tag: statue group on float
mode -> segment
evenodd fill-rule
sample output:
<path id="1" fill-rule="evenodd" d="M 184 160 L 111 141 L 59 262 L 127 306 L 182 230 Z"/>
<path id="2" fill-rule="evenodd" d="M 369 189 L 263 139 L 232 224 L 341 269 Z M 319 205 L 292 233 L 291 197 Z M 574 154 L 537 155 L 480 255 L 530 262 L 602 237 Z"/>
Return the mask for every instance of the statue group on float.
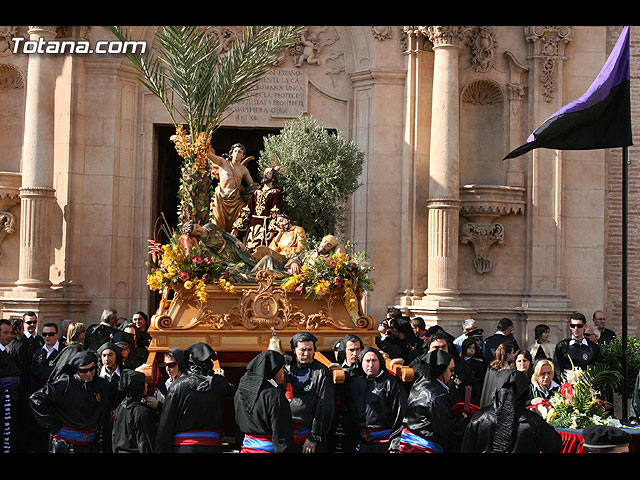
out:
<path id="1" fill-rule="evenodd" d="M 200 242 L 215 256 L 230 265 L 245 264 L 248 272 L 234 272 L 241 280 L 253 280 L 257 271 L 265 269 L 271 272 L 277 280 L 300 272 L 303 265 L 311 265 L 318 255 L 345 252 L 335 235 L 325 235 L 316 248 L 310 248 L 305 229 L 295 224 L 286 213 L 283 192 L 279 185 L 278 167 L 268 167 L 263 170 L 260 182 L 255 182 L 246 165 L 255 158 L 246 156 L 246 149 L 240 142 L 231 146 L 229 154 L 217 155 L 210 146 L 207 157 L 211 164 L 213 175 L 218 181 L 212 198 L 210 223 L 200 225 L 192 219 L 184 223 L 181 230 L 181 243 L 185 249 Z"/>

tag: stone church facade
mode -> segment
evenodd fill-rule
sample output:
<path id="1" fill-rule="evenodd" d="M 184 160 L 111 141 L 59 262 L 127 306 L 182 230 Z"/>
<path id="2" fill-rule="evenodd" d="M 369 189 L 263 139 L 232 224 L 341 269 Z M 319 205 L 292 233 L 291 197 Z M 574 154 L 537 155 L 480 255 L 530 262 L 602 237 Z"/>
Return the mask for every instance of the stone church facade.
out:
<path id="1" fill-rule="evenodd" d="M 555 342 L 567 335 L 567 314 L 578 310 L 588 317 L 599 308 L 607 314 L 609 327 L 620 333 L 621 153 L 617 149 L 575 152 L 540 149 L 507 161 L 501 160 L 552 113 L 583 94 L 600 71 L 622 28 L 610 26 L 311 26 L 260 85 L 257 95 L 234 107 L 213 147 L 224 152 L 234 142 L 247 143 L 259 154 L 260 138 L 302 113 L 311 115 L 328 128 L 342 131 L 366 153 L 361 185 L 351 199 L 348 227 L 343 236 L 367 251 L 374 266 L 375 289 L 365 298 L 367 312 L 380 320 L 390 305 L 459 334 L 461 320 L 473 316 L 490 335 L 501 316 L 513 319 L 520 344 L 531 344 L 536 323 L 550 324 Z M 127 318 L 138 310 L 153 312 L 156 299 L 145 284 L 148 241 L 157 229 L 159 216 L 174 199 L 167 184 L 171 177 L 170 122 L 160 102 L 142 85 L 123 54 L 27 53 L 26 46 L 57 40 L 76 45 L 114 40 L 108 30 L 97 26 L 0 26 L 0 233 L 0 302 L 3 319 L 34 309 L 43 321 L 69 319 L 95 324 L 104 308 L 112 307 Z M 634 172 L 636 148 L 630 147 L 629 334 L 639 334 L 636 277 L 640 276 L 637 248 L 638 174 Z M 130 27 L 132 38 L 153 49 L 154 26 Z M 241 28 L 206 26 L 221 39 L 221 49 Z M 632 109 L 638 94 L 638 66 L 632 62 Z M 631 27 L 631 53 L 638 49 L 638 29 Z M 632 110 L 633 125 L 639 125 L 639 111 Z"/>

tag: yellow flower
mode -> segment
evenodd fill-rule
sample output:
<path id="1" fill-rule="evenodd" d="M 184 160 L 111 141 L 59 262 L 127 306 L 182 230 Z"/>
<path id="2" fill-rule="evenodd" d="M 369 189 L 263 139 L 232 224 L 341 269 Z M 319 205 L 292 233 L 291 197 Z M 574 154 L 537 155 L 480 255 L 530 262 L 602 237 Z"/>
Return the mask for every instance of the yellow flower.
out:
<path id="1" fill-rule="evenodd" d="M 193 282 L 189 280 L 188 280 L 184 282 L 184 287 L 187 289 L 191 289 L 193 286 Z"/>
<path id="2" fill-rule="evenodd" d="M 151 290 L 159 290 L 163 287 L 162 277 L 163 279 L 162 272 L 158 270 L 147 276 L 146 282 Z"/>
<path id="3" fill-rule="evenodd" d="M 318 282 L 314 288 L 314 292 L 318 295 L 323 296 L 330 292 L 329 291 L 330 287 L 330 283 L 326 280 L 322 280 Z"/>
<path id="4" fill-rule="evenodd" d="M 235 294 L 236 290 L 235 286 L 222 277 L 220 277 L 218 281 L 218 286 L 223 290 L 229 293 Z"/>

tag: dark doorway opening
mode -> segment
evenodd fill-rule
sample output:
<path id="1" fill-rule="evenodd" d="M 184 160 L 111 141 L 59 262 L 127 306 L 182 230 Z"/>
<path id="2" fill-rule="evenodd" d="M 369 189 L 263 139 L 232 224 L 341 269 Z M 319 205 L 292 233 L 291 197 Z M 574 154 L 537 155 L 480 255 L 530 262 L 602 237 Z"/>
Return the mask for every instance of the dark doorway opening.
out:
<path id="1" fill-rule="evenodd" d="M 165 217 L 170 227 L 174 228 L 178 222 L 177 208 L 179 203 L 177 195 L 179 186 L 181 159 L 178 155 L 170 138 L 175 132 L 174 127 L 170 125 L 157 125 L 155 129 L 158 157 L 157 166 L 156 189 L 154 216 L 155 221 L 154 230 L 157 240 L 163 242 L 167 240 L 163 235 L 161 228 L 164 222 L 162 215 Z M 259 182 L 260 176 L 258 161 L 260 152 L 264 147 L 264 136 L 280 133 L 280 129 L 256 128 L 222 127 L 213 134 L 212 145 L 217 154 L 229 153 L 231 145 L 239 142 L 247 148 L 247 156 L 252 156 L 256 159 L 248 163 L 247 166 L 254 180 Z"/>

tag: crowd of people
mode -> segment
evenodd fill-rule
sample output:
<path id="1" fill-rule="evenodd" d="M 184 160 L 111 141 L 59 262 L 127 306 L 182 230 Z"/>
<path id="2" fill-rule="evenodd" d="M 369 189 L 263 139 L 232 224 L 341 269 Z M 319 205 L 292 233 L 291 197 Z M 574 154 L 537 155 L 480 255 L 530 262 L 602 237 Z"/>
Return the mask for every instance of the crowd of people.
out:
<path id="1" fill-rule="evenodd" d="M 542 418 L 536 407 L 558 388 L 562 372 L 575 366 L 583 367 L 600 359 L 600 343 L 610 341 L 614 333 L 605 328 L 603 312 L 594 313 L 592 331 L 581 313 L 570 315 L 570 337 L 552 344 L 548 325 L 535 326 L 535 343 L 522 349 L 514 337 L 514 323 L 506 317 L 497 321 L 496 332 L 486 337 L 473 318 L 461 324 L 462 335 L 454 336 L 438 325 L 427 328 L 421 317 L 409 318 L 393 307 L 381 323 L 375 346 L 366 347 L 358 336 L 349 334 L 334 343 L 332 364 L 327 365 L 316 358 L 318 340 L 311 332 L 299 332 L 290 339 L 290 354 L 270 349 L 256 354 L 235 386 L 216 365 L 217 353 L 206 343 L 198 342 L 185 349 L 174 348 L 163 354 L 164 378 L 151 390 L 140 368 L 147 360 L 150 341 L 148 316 L 139 311 L 129 320 L 118 317 L 116 310 L 105 309 L 100 322 L 85 328 L 81 322 L 45 323 L 37 334 L 38 316 L 32 311 L 12 323 L 0 319 L 0 388 L 4 427 L 1 435 L 4 452 L 46 452 L 159 453 L 224 452 L 225 419 L 233 414 L 236 431 L 234 450 L 246 453 L 420 453 L 559 452 L 563 449 L 561 435 Z M 628 451 L 629 435 L 612 427 L 598 426 L 584 430 L 585 445 L 593 452 L 605 447 Z M 412 367 L 413 379 L 407 383 L 392 373 L 394 364 Z M 334 382 L 333 369 L 344 372 L 344 382 Z M 233 413 L 225 405 L 229 399 L 233 404 Z"/>

